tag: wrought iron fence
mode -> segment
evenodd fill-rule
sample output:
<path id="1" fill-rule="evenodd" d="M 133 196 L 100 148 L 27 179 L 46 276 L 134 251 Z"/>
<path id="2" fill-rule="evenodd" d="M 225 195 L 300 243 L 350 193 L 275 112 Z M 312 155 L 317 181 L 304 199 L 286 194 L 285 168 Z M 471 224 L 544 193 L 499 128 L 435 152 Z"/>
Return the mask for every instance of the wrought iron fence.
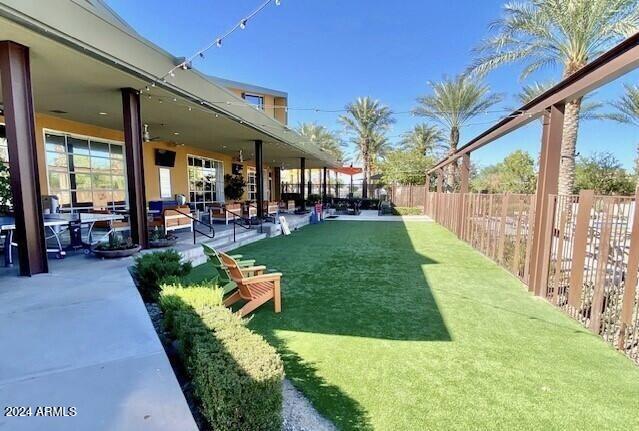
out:
<path id="1" fill-rule="evenodd" d="M 393 189 L 390 195 L 395 206 L 422 207 L 426 214 L 529 285 L 534 271 L 542 275 L 542 296 L 639 363 L 639 212 L 637 206 L 639 189 L 635 197 L 597 196 L 591 191 L 582 191 L 579 195 L 549 196 L 548 221 L 546 232 L 542 232 L 541 263 L 536 269 L 531 267 L 536 204 L 535 195 L 517 194 L 436 193 L 414 186 Z"/>
<path id="2" fill-rule="evenodd" d="M 362 198 L 363 186 L 363 182 L 359 181 L 358 182 L 348 183 L 328 183 L 326 188 L 328 197 L 337 198 L 346 198 L 350 197 L 357 198 Z M 316 195 L 322 195 L 323 184 L 319 183 L 307 183 L 304 187 L 305 196 Z M 285 193 L 300 194 L 300 184 L 296 183 L 289 183 L 281 182 L 281 193 Z M 373 183 L 368 185 L 368 198 L 379 198 L 382 193 L 380 187 Z"/>

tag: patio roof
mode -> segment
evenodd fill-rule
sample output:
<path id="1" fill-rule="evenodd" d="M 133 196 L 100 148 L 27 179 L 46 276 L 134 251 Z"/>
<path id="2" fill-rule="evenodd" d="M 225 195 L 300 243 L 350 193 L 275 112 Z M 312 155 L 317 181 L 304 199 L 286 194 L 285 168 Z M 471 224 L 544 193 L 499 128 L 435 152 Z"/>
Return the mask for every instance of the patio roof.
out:
<path id="1" fill-rule="evenodd" d="M 156 80 L 181 61 L 145 39 L 101 2 L 84 2 L 69 0 L 52 0 L 45 2 L 26 2 L 18 0 L 4 0 L 0 5 L 0 40 L 12 40 L 30 48 L 35 110 L 39 112 L 107 128 L 122 130 L 121 88 L 143 88 L 150 82 Z M 234 155 L 241 149 L 251 159 L 255 140 L 264 141 L 264 163 L 285 168 L 297 167 L 300 157 L 306 157 L 307 167 L 335 167 L 340 166 L 329 154 L 309 143 L 292 130 L 245 102 L 208 76 L 195 70 L 180 70 L 176 76 L 144 93 L 142 100 L 143 123 L 149 124 L 153 136 L 165 141 Z"/>

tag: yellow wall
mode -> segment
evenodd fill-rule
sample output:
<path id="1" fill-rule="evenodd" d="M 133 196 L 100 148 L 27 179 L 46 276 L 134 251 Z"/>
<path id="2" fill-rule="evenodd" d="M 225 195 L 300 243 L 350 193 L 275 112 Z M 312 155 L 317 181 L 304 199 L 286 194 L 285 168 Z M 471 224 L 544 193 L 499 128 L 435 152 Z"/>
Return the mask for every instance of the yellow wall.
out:
<path id="1" fill-rule="evenodd" d="M 187 157 L 189 154 L 223 161 L 225 174 L 231 173 L 232 165 L 232 156 L 212 151 L 203 150 L 185 145 L 181 146 L 158 141 L 145 143 L 143 156 L 144 160 L 145 182 L 147 200 L 160 200 L 159 179 L 159 167 L 155 166 L 154 148 L 158 148 L 171 150 L 176 152 L 175 166 L 171 170 L 171 188 L 172 194 L 184 194 L 188 198 Z M 37 154 L 41 191 L 43 195 L 49 194 L 44 141 L 44 130 L 61 132 L 114 141 L 123 143 L 124 136 L 122 131 L 85 124 L 43 114 L 36 114 L 36 136 Z M 246 182 L 248 166 L 254 166 L 254 164 L 244 162 L 243 176 Z M 4 117 L 0 116 L 0 123 L 4 123 Z M 248 198 L 246 192 L 244 198 Z"/>
<path id="2" fill-rule="evenodd" d="M 266 114 L 284 124 L 288 124 L 288 115 L 285 109 L 275 108 L 275 106 L 287 106 L 287 99 L 283 97 L 275 97 L 275 96 L 263 93 L 252 92 L 234 88 L 230 88 L 228 89 L 239 97 L 242 97 L 244 92 L 264 97 L 264 111 Z"/>

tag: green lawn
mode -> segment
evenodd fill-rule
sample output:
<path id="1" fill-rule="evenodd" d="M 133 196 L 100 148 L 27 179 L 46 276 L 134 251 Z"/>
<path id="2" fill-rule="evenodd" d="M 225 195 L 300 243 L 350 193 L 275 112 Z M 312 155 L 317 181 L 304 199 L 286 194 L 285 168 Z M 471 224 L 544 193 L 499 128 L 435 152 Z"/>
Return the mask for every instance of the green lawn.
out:
<path id="1" fill-rule="evenodd" d="M 295 231 L 291 236 L 274 238 L 250 245 L 236 251 L 283 272 L 283 313 L 275 315 L 270 303 L 255 314 L 248 325 L 277 347 L 284 359 L 288 378 L 307 395 L 318 410 L 343 429 L 413 430 L 482 429 L 522 430 L 639 429 L 639 367 L 547 303 L 530 295 L 520 282 L 436 224 L 379 222 L 329 222 Z M 206 277 L 208 269 L 204 266 L 194 269 L 194 278 Z"/>

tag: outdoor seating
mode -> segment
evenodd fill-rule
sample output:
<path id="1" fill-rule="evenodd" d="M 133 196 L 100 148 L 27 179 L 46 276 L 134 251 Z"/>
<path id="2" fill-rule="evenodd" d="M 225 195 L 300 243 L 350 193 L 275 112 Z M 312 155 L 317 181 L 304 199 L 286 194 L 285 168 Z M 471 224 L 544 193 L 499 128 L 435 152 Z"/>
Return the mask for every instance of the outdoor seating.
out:
<path id="1" fill-rule="evenodd" d="M 273 298 L 275 313 L 281 312 L 281 293 L 280 289 L 281 273 L 271 273 L 251 276 L 247 276 L 237 261 L 232 257 L 221 252 L 220 255 L 223 263 L 228 271 L 233 282 L 237 283 L 237 290 L 224 300 L 224 305 L 228 307 L 241 300 L 247 301 L 239 311 L 240 316 L 246 316 L 265 303 Z"/>
<path id="2" fill-rule="evenodd" d="M 276 218 L 279 212 L 279 206 L 277 202 L 264 201 L 263 204 L 263 210 L 264 214 L 270 217 Z"/>
<path id="3" fill-rule="evenodd" d="M 294 213 L 296 209 L 296 205 L 294 200 L 289 200 L 287 201 L 280 201 L 279 204 L 279 211 L 281 212 L 285 212 L 290 214 Z"/>
<path id="4" fill-rule="evenodd" d="M 171 231 L 185 228 L 189 228 L 192 233 L 193 229 L 193 219 L 185 214 L 190 214 L 191 211 L 188 205 L 183 206 L 178 206 L 173 209 L 164 209 L 162 216 L 165 234 Z"/>
<path id="5" fill-rule="evenodd" d="M 213 248 L 205 244 L 202 244 L 204 253 L 208 258 L 210 264 L 214 267 L 217 274 L 217 279 L 218 287 L 222 288 L 224 292 L 224 296 L 232 292 L 237 288 L 237 284 L 232 280 L 230 275 L 219 253 Z M 257 275 L 261 275 L 266 270 L 266 266 L 254 266 L 255 260 L 241 260 L 243 255 L 233 255 L 233 257 L 241 268 L 242 272 L 248 276 Z"/>
<path id="6" fill-rule="evenodd" d="M 215 206 L 209 208 L 211 222 L 219 221 L 220 222 L 224 222 L 227 226 L 229 221 L 237 220 L 241 217 L 242 209 L 242 205 L 239 203 L 234 203 L 232 204 L 222 204 Z"/>
<path id="7" fill-rule="evenodd" d="M 257 217 L 257 208 L 254 203 L 250 203 L 245 206 L 245 210 L 244 212 L 247 218 L 251 219 Z"/>

